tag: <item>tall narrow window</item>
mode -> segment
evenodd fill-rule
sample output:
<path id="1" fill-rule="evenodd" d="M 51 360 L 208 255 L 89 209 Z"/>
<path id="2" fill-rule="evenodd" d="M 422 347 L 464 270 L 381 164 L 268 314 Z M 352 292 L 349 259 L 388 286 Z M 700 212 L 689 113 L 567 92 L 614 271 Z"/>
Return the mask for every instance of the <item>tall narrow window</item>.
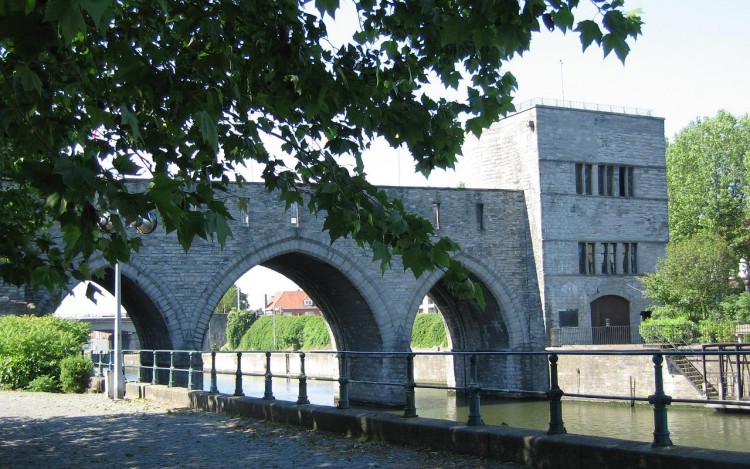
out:
<path id="1" fill-rule="evenodd" d="M 614 171 L 615 167 L 613 165 L 609 165 L 605 168 L 607 168 L 607 173 L 606 177 L 607 182 L 606 187 L 606 195 L 610 196 L 614 195 L 613 191 L 614 183 Z"/>
<path id="2" fill-rule="evenodd" d="M 601 255 L 601 274 L 605 274 L 609 273 L 609 243 L 601 243 L 602 252 Z"/>
<path id="3" fill-rule="evenodd" d="M 637 243 L 623 243 L 623 273 L 628 274 L 638 274 L 637 254 L 637 250 L 638 246 Z"/>
<path id="4" fill-rule="evenodd" d="M 440 203 L 435 202 L 437 203 L 433 203 L 433 225 L 435 229 L 439 229 L 440 227 Z"/>
<path id="5" fill-rule="evenodd" d="M 249 226 L 249 199 L 246 197 L 239 197 L 238 199 L 239 221 L 240 225 L 245 227 Z"/>
<path id="6" fill-rule="evenodd" d="M 484 230 L 484 204 L 480 203 L 476 204 L 476 216 L 477 224 L 479 231 Z"/>
<path id="7" fill-rule="evenodd" d="M 617 274 L 617 253 L 616 255 L 617 247 L 617 243 L 609 243 L 609 258 L 608 260 L 609 264 L 609 268 L 608 272 L 611 274 Z"/>
<path id="8" fill-rule="evenodd" d="M 596 255 L 594 251 L 597 246 L 593 243 L 578 243 L 578 273 L 586 275 L 592 275 L 596 272 L 594 263 L 596 259 Z"/>
<path id="9" fill-rule="evenodd" d="M 634 197 L 634 168 L 630 166 L 619 166 L 619 195 L 622 197 Z"/>
<path id="10" fill-rule="evenodd" d="M 606 166 L 602 165 L 598 165 L 598 195 L 606 195 Z"/>
<path id="11" fill-rule="evenodd" d="M 579 274 L 587 274 L 587 266 L 586 247 L 586 243 L 580 242 L 578 244 L 579 270 Z"/>
<path id="12" fill-rule="evenodd" d="M 592 195 L 592 165 L 590 164 L 576 163 L 576 193 L 581 194 Z"/>
<path id="13" fill-rule="evenodd" d="M 299 207 L 297 202 L 293 202 L 290 208 L 291 215 L 290 219 L 291 223 L 291 225 L 295 226 L 299 226 Z"/>

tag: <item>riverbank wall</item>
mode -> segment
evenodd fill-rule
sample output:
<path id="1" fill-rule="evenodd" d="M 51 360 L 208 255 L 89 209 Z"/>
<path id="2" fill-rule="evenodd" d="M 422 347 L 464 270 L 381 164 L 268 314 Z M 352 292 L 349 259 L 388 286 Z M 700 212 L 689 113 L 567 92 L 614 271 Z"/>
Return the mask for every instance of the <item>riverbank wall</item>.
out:
<path id="1" fill-rule="evenodd" d="M 484 425 L 470 426 L 452 421 L 418 418 L 407 418 L 375 411 L 336 408 L 316 405 L 297 405 L 290 402 L 224 395 L 164 386 L 138 383 L 126 383 L 127 398 L 140 398 L 204 411 L 252 418 L 310 429 L 338 433 L 353 438 L 443 450 L 538 468 L 581 469 L 585 468 L 622 469 L 626 468 L 661 469 L 675 468 L 686 469 L 748 469 L 750 464 L 746 453 L 709 450 L 676 446 L 655 448 L 647 443 L 569 434 L 548 435 L 541 431 Z"/>

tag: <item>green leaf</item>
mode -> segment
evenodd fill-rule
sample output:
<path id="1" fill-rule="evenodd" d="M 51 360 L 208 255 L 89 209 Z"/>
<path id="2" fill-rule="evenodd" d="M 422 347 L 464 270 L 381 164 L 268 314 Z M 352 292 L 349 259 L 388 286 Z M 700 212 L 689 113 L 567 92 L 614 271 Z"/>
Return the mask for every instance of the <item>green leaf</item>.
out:
<path id="1" fill-rule="evenodd" d="M 141 141 L 142 137 L 137 116 L 126 107 L 124 106 L 120 108 L 121 120 L 122 124 L 130 128 L 134 141 Z"/>
<path id="2" fill-rule="evenodd" d="M 101 31 L 107 26 L 113 14 L 114 0 L 79 0 L 81 8 L 90 15 L 97 29 Z"/>
<path id="3" fill-rule="evenodd" d="M 584 51 L 594 42 L 600 45 L 602 38 L 602 33 L 597 23 L 591 20 L 585 20 L 578 23 L 576 31 L 580 33 L 580 37 L 582 48 Z"/>
<path id="4" fill-rule="evenodd" d="M 226 239 L 231 235 L 231 229 L 228 224 L 226 217 L 214 211 L 208 210 L 205 215 L 206 217 L 206 225 L 209 233 L 215 233 L 218 241 L 221 247 L 224 247 L 226 243 Z"/>
<path id="5" fill-rule="evenodd" d="M 41 96 L 42 90 L 42 83 L 38 75 L 25 64 L 19 64 L 16 70 L 16 75 L 20 80 L 23 90 L 28 92 L 32 91 L 36 91 L 37 95 Z"/>
<path id="6" fill-rule="evenodd" d="M 64 38 L 67 42 L 71 42 L 80 33 L 84 33 L 86 26 L 77 0 L 50 0 L 48 4 L 44 19 L 45 22 L 57 22 Z"/>
<path id="7" fill-rule="evenodd" d="M 196 123 L 201 133 L 204 142 L 211 147 L 212 150 L 217 151 L 218 149 L 218 135 L 216 121 L 208 112 L 202 111 L 196 112 L 195 119 Z"/>
<path id="8" fill-rule="evenodd" d="M 328 14 L 333 18 L 335 15 L 335 13 L 339 6 L 339 0 L 315 0 L 315 8 L 323 14 Z"/>

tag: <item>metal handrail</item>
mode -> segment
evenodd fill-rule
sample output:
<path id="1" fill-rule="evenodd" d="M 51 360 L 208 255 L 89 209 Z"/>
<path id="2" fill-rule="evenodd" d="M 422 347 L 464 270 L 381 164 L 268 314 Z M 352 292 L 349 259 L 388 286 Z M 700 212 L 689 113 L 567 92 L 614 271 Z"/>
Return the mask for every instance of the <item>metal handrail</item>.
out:
<path id="1" fill-rule="evenodd" d="M 563 397 L 603 400 L 621 400 L 647 402 L 654 406 L 654 429 L 652 447 L 672 446 L 668 429 L 667 406 L 674 402 L 729 405 L 750 407 L 750 401 L 705 399 L 688 399 L 674 398 L 665 394 L 662 373 L 664 357 L 672 356 L 733 357 L 750 355 L 750 350 L 725 350 L 720 347 L 715 350 L 596 350 L 496 351 L 412 352 L 310 351 L 251 351 L 211 352 L 211 383 L 209 392 L 218 393 L 216 382 L 218 374 L 236 376 L 235 396 L 242 396 L 242 377 L 247 376 L 265 376 L 265 386 L 263 399 L 273 399 L 273 377 L 280 377 L 299 380 L 298 404 L 308 404 L 306 389 L 307 379 L 339 382 L 339 396 L 338 409 L 349 409 L 349 387 L 353 384 L 361 384 L 387 386 L 400 386 L 404 388 L 404 417 L 417 417 L 414 388 L 457 390 L 467 391 L 469 399 L 469 413 L 467 425 L 483 425 L 479 398 L 482 392 L 523 395 L 547 399 L 550 403 L 550 418 L 548 434 L 552 435 L 566 433 L 563 421 Z M 650 356 L 654 365 L 654 393 L 647 397 L 577 393 L 568 393 L 559 387 L 557 375 L 557 361 L 559 356 L 573 356 Z M 483 387 L 478 378 L 478 359 L 482 356 L 537 356 L 547 358 L 550 388 L 546 391 Z M 414 357 L 422 355 L 468 356 L 470 360 L 470 370 L 466 386 L 460 387 L 415 383 L 414 378 Z M 153 357 L 153 364 L 138 367 L 153 372 L 151 384 L 160 384 L 157 370 L 169 370 L 169 386 L 175 386 L 175 373 L 187 373 L 189 389 L 195 389 L 193 375 L 203 376 L 204 369 L 202 364 L 198 367 L 192 356 L 202 356 L 203 352 L 182 350 L 142 350 L 126 352 Z M 351 379 L 348 360 L 357 357 L 388 358 L 405 359 L 403 382 L 392 378 L 387 381 Z M 309 377 L 304 373 L 305 354 L 335 354 L 338 360 L 338 378 Z M 300 373 L 272 373 L 271 358 L 274 354 L 296 354 L 300 361 Z M 242 369 L 242 356 L 261 354 L 265 356 L 265 373 L 250 373 Z M 235 370 L 219 372 L 216 368 L 216 355 L 229 353 L 237 355 L 237 366 Z M 175 366 L 175 354 L 188 354 L 188 368 Z M 157 366 L 158 356 L 169 352 L 170 367 Z"/>

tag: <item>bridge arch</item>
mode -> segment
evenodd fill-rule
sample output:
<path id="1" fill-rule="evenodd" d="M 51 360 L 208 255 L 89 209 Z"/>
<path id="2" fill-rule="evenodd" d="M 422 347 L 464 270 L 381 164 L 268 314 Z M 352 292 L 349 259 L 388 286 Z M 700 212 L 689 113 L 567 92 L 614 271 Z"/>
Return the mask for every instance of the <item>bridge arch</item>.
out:
<path id="1" fill-rule="evenodd" d="M 177 319 L 179 310 L 172 297 L 164 292 L 160 282 L 150 274 L 148 267 L 141 264 L 135 259 L 129 263 L 120 263 L 122 294 L 122 305 L 127 310 L 137 334 L 142 349 L 171 349 L 179 346 L 184 341 L 180 323 Z M 92 270 L 104 269 L 104 278 L 94 281 L 114 296 L 115 275 L 114 268 L 101 257 L 95 257 L 89 264 Z M 53 304 L 52 298 L 45 294 L 42 306 L 44 311 L 57 309 L 60 304 Z M 71 291 L 75 285 L 71 283 L 68 290 Z M 175 338 L 175 333 L 181 333 Z"/>
<path id="2" fill-rule="evenodd" d="M 443 272 L 437 271 L 427 274 L 417 284 L 405 323 L 413 324 L 419 304 L 424 296 L 429 294 L 443 314 L 451 341 L 453 350 L 499 350 L 525 348 L 530 346 L 529 330 L 522 317 L 525 310 L 517 296 L 510 294 L 500 275 L 472 257 L 462 253 L 457 257 L 469 271 L 471 279 L 479 284 L 482 288 L 487 307 L 482 309 L 473 301 L 461 301 L 454 297 L 443 283 Z"/>
<path id="3" fill-rule="evenodd" d="M 384 350 L 386 346 L 384 338 L 382 312 L 387 310 L 385 302 L 380 293 L 359 265 L 331 245 L 314 239 L 295 237 L 278 237 L 261 246 L 248 249 L 248 254 L 226 265 L 217 272 L 212 282 L 206 287 L 204 304 L 199 305 L 197 309 L 200 313 L 196 329 L 202 337 L 207 332 L 209 320 L 222 295 L 240 277 L 255 266 L 263 266 L 278 272 L 293 281 L 304 290 L 321 310 L 330 327 L 335 347 L 340 350 L 365 351 Z"/>

